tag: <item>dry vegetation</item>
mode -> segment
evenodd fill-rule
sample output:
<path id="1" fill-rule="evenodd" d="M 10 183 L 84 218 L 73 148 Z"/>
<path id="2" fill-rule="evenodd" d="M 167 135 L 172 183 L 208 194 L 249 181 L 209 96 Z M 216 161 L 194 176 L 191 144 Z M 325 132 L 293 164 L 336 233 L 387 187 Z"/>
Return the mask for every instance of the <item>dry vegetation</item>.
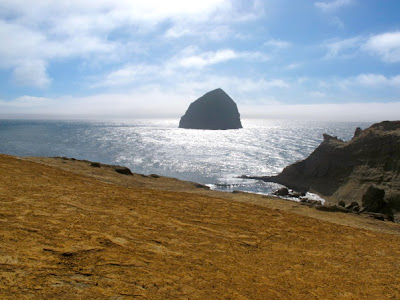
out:
<path id="1" fill-rule="evenodd" d="M 199 299 L 400 299 L 400 226 L 355 215 L 322 212 L 291 202 L 254 195 L 219 193 L 196 187 L 194 183 L 186 183 L 172 179 L 122 175 L 115 172 L 109 167 L 93 168 L 86 162 L 57 159 L 26 158 L 21 159 L 0 154 L 0 299 L 21 299 L 27 298 L 44 299 Z"/>

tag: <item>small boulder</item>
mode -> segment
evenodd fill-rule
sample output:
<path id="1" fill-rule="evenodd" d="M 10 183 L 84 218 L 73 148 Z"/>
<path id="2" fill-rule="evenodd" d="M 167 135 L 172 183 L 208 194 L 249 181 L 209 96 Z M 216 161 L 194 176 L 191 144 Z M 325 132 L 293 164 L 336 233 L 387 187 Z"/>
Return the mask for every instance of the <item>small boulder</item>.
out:
<path id="1" fill-rule="evenodd" d="M 387 204 L 387 203 L 384 198 L 385 198 L 385 191 L 372 185 L 371 184 L 363 196 L 362 199 L 362 205 L 366 210 L 366 211 L 379 213 L 383 209 L 384 209 Z"/>
<path id="2" fill-rule="evenodd" d="M 194 186 L 197 188 L 206 189 L 208 190 L 211 189 L 207 186 L 202 184 L 196 183 L 194 183 Z"/>
<path id="3" fill-rule="evenodd" d="M 133 174 L 129 168 L 121 166 L 115 166 L 115 168 L 114 168 L 116 172 L 121 174 L 128 175 L 133 175 Z"/>
<path id="4" fill-rule="evenodd" d="M 346 213 L 350 212 L 350 211 L 343 207 L 335 205 L 319 205 L 315 207 L 318 210 L 328 212 L 342 212 Z"/>
<path id="5" fill-rule="evenodd" d="M 290 192 L 290 197 L 296 198 L 300 198 L 300 197 L 304 196 L 304 193 L 296 192 L 292 192 L 291 194 Z"/>
<path id="6" fill-rule="evenodd" d="M 357 127 L 354 133 L 354 134 L 353 138 L 357 138 L 362 132 L 362 129 L 359 127 Z"/>
<path id="7" fill-rule="evenodd" d="M 274 192 L 273 194 L 277 196 L 288 196 L 289 194 L 289 190 L 285 187 L 283 187 L 279 189 Z"/>
<path id="8" fill-rule="evenodd" d="M 346 209 L 351 210 L 357 212 L 361 209 L 360 208 L 359 204 L 355 201 L 352 201 L 354 202 L 350 202 L 352 203 L 346 207 Z"/>

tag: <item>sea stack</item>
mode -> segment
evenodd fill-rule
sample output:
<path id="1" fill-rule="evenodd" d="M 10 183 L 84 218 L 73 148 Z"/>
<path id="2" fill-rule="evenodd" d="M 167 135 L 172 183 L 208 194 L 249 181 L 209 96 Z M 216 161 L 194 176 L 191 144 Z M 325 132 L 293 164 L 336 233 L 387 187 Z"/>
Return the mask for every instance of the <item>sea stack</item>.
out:
<path id="1" fill-rule="evenodd" d="M 218 130 L 237 129 L 242 128 L 240 117 L 236 103 L 221 89 L 219 88 L 207 93 L 192 103 L 190 105 L 188 109 L 181 119 L 179 124 L 179 128 L 196 129 Z"/>

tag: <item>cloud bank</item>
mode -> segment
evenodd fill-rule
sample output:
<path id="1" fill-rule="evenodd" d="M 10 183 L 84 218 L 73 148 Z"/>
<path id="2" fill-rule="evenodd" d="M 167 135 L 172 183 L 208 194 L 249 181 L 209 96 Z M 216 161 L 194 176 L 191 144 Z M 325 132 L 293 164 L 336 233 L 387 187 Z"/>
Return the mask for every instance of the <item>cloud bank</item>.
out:
<path id="1" fill-rule="evenodd" d="M 381 112 L 391 113 L 392 104 L 400 101 L 399 95 L 400 31 L 392 23 L 386 26 L 378 26 L 375 19 L 361 20 L 363 31 L 349 29 L 344 12 L 352 10 L 357 20 L 357 13 L 369 3 L 352 0 L 311 1 L 299 0 L 295 5 L 288 0 L 277 1 L 267 0 L 205 0 L 200 2 L 147 0 L 94 1 L 84 0 L 57 1 L 39 0 L 28 5 L 22 0 L 2 0 L 0 4 L 0 91 L 0 113 L 86 114 L 147 116 L 154 115 L 179 116 L 190 102 L 212 89 L 221 87 L 233 97 L 249 116 L 266 116 L 276 108 L 278 116 L 293 110 L 293 118 L 304 104 L 302 115 L 310 115 L 305 107 L 321 112 L 322 107 L 337 110 L 336 105 L 349 108 L 368 103 L 382 103 Z M 363 105 L 373 110 L 377 107 Z M 312 113 L 316 117 L 324 114 Z"/>

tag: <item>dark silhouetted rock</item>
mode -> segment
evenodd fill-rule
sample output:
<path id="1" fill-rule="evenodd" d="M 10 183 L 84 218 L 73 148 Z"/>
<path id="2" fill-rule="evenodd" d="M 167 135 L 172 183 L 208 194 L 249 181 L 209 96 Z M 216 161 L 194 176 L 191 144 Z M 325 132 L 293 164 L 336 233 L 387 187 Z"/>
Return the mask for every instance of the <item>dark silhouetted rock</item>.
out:
<path id="1" fill-rule="evenodd" d="M 312 207 L 317 206 L 321 206 L 322 204 L 323 203 L 319 200 L 314 200 L 306 198 L 301 198 L 300 201 L 301 204 L 304 204 Z"/>
<path id="2" fill-rule="evenodd" d="M 91 164 L 90 164 L 92 167 L 99 168 L 101 167 L 101 164 L 97 162 L 91 162 Z"/>
<path id="3" fill-rule="evenodd" d="M 279 196 L 285 196 L 289 195 L 289 190 L 287 188 L 283 187 L 279 189 L 273 193 L 274 195 Z"/>
<path id="4" fill-rule="evenodd" d="M 331 205 L 356 202 L 359 206 L 353 205 L 351 209 L 362 212 L 383 213 L 388 219 L 399 220 L 400 210 L 400 121 L 385 121 L 374 125 L 362 131 L 356 130 L 354 139 L 345 142 L 324 133 L 324 140 L 307 159 L 293 164 L 287 167 L 278 176 L 262 177 L 247 177 L 281 184 L 291 189 L 304 192 L 310 190 L 319 194 L 327 200 L 326 204 Z"/>
<path id="5" fill-rule="evenodd" d="M 351 204 L 346 207 L 346 209 L 358 212 L 360 209 L 360 207 L 358 203 L 359 202 L 353 201 Z"/>
<path id="6" fill-rule="evenodd" d="M 361 132 L 362 134 L 362 129 L 359 127 L 357 127 L 354 133 L 354 137 L 352 138 L 355 138 L 359 136 L 360 136 Z"/>
<path id="7" fill-rule="evenodd" d="M 362 197 L 362 205 L 365 209 L 366 211 L 377 212 L 382 211 L 388 203 L 384 200 L 385 195 L 385 191 L 376 187 L 371 185 L 372 186 L 369 186 L 367 190 Z"/>
<path id="8" fill-rule="evenodd" d="M 128 175 L 133 175 L 133 174 L 130 170 L 129 168 L 121 166 L 115 166 L 114 168 L 116 172 L 121 174 Z"/>
<path id="9" fill-rule="evenodd" d="M 347 209 L 341 206 L 335 205 L 318 205 L 314 207 L 316 208 L 316 209 L 321 211 L 330 212 L 339 212 L 347 213 L 351 212 Z"/>
<path id="10" fill-rule="evenodd" d="M 194 185 L 197 189 L 198 188 L 209 190 L 211 188 L 207 186 L 202 184 L 196 183 L 194 183 Z"/>
<path id="11" fill-rule="evenodd" d="M 295 198 L 299 198 L 305 194 L 303 193 L 297 192 L 293 192 L 289 194 L 291 198 L 292 197 Z"/>
<path id="12" fill-rule="evenodd" d="M 207 93 L 192 103 L 190 105 L 184 116 L 182 116 L 179 124 L 179 128 L 196 129 L 225 130 L 228 129 L 238 129 L 242 127 L 239 114 L 236 103 L 221 89 L 217 89 Z"/>

